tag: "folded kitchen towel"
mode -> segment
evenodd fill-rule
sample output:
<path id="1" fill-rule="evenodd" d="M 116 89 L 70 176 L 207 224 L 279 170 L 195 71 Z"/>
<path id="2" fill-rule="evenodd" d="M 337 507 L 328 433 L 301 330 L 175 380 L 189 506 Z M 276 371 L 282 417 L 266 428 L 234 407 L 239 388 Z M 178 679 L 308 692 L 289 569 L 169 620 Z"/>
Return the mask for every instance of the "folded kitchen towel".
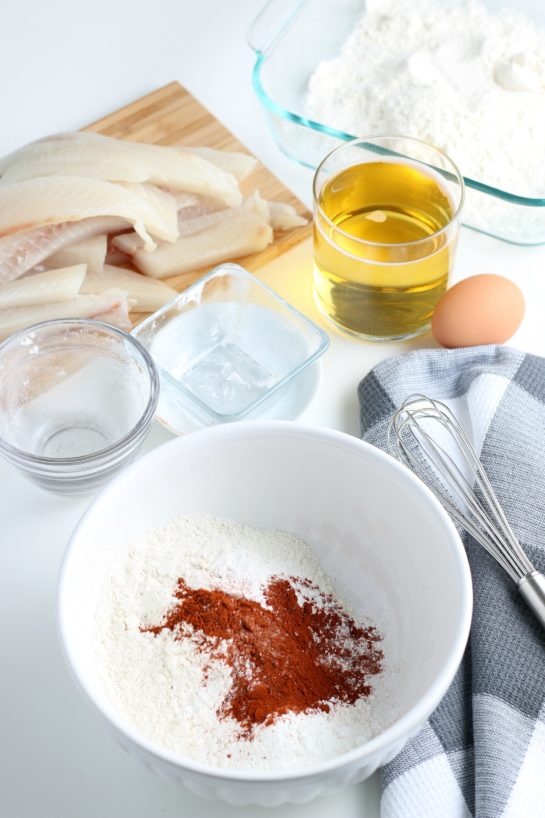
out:
<path id="1" fill-rule="evenodd" d="M 469 642 L 461 666 L 447 694 L 418 735 L 381 772 L 381 818 L 534 818 L 545 815 L 545 634 L 519 595 L 513 582 L 480 545 L 464 532 L 463 537 L 472 573 L 474 589 L 474 612 Z M 421 350 L 386 360 L 374 368 L 359 384 L 362 435 L 366 441 L 387 450 L 387 427 L 395 411 L 409 394 L 419 392 L 446 402 L 460 420 L 479 454 L 509 521 L 527 554 L 538 570 L 545 571 L 545 359 L 499 345 L 456 350 Z"/>

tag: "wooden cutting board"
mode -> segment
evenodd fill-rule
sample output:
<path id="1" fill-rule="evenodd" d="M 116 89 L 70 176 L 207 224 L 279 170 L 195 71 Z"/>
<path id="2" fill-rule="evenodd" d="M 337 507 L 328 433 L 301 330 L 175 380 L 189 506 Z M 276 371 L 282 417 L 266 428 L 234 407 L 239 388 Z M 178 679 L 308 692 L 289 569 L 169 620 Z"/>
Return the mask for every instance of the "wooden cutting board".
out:
<path id="1" fill-rule="evenodd" d="M 151 93 L 85 128 L 113 137 L 164 145 L 206 146 L 214 148 L 250 152 L 211 113 L 176 81 Z M 257 189 L 264 198 L 292 204 L 300 214 L 308 219 L 308 225 L 276 233 L 274 242 L 264 250 L 241 259 L 233 259 L 252 272 L 280 256 L 295 245 L 309 237 L 311 228 L 311 216 L 303 204 L 262 164 L 258 163 L 254 171 L 241 185 L 242 192 L 246 195 Z M 181 290 L 212 268 L 202 268 L 193 275 L 175 276 L 165 280 L 177 290 Z"/>

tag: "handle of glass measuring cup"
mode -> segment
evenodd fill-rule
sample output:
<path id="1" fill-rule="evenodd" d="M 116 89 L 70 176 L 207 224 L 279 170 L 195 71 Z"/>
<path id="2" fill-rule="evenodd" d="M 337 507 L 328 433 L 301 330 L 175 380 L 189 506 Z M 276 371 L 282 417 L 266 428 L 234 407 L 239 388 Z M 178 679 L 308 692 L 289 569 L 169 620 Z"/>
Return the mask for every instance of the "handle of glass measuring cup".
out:
<path id="1" fill-rule="evenodd" d="M 253 20 L 247 32 L 247 41 L 254 51 L 263 54 L 272 46 L 277 38 L 281 35 L 297 14 L 301 11 L 307 0 L 269 0 Z"/>

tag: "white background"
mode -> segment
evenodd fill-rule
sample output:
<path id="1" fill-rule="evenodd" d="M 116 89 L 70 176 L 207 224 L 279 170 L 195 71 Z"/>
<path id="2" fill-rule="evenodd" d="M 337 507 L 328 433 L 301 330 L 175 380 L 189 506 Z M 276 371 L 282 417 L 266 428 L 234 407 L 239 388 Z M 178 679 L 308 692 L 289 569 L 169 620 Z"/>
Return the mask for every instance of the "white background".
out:
<path id="1" fill-rule="evenodd" d="M 242 809 L 205 802 L 152 775 L 118 749 L 74 687 L 61 657 L 55 627 L 55 602 L 58 568 L 69 534 L 89 501 L 64 499 L 39 491 L 2 462 L 0 468 L 0 818 L 157 818 L 161 816 L 312 818 L 375 818 L 379 815 L 376 779 L 335 796 L 300 807 L 287 806 L 276 810 Z M 280 154 L 268 133 L 263 114 L 250 86 L 253 56 L 245 40 L 246 29 L 261 5 L 259 0 L 154 0 L 94 0 L 84 3 L 69 0 L 3 0 L 0 33 L 0 154 L 47 133 L 80 127 L 176 78 L 187 87 L 305 202 L 310 205 L 311 174 Z M 512 344 L 545 355 L 545 248 L 517 248 L 463 229 L 455 278 L 482 272 L 502 273 L 517 281 L 526 295 L 528 308 L 525 322 Z M 370 345 L 332 335 L 332 345 L 325 358 L 324 382 L 318 398 L 304 420 L 358 434 L 357 382 L 382 356 L 433 343 L 428 338 L 405 345 Z M 267 281 L 318 320 L 309 292 L 310 253 L 304 245 L 286 262 L 277 264 L 266 275 Z M 148 448 L 169 438 L 158 426 L 146 444 Z"/>

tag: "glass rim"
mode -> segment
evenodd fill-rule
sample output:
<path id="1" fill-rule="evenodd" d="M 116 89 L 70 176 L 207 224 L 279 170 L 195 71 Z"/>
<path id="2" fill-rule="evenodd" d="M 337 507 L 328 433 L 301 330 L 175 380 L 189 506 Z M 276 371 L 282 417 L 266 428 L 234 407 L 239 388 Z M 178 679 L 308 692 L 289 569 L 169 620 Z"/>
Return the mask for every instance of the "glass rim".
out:
<path id="1" fill-rule="evenodd" d="M 151 424 L 156 410 L 160 392 L 159 376 L 156 365 L 148 351 L 138 339 L 118 327 L 90 318 L 62 318 L 43 321 L 13 333 L 0 344 L 0 355 L 9 346 L 29 332 L 56 326 L 68 325 L 93 327 L 128 341 L 140 356 L 149 377 L 149 394 L 144 408 L 138 419 L 124 435 L 112 444 L 94 452 L 83 455 L 59 458 L 35 454 L 19 447 L 0 437 L 0 450 L 14 462 L 31 464 L 37 467 L 62 466 L 90 466 L 105 467 L 104 458 L 120 454 L 129 448 Z M 55 477 L 63 477 L 55 473 Z"/>
<path id="2" fill-rule="evenodd" d="M 338 233 L 350 240 L 363 246 L 386 248 L 415 247 L 435 239 L 449 229 L 459 218 L 465 198 L 465 186 L 464 179 L 458 167 L 447 154 L 424 140 L 399 134 L 376 134 L 367 136 L 362 136 L 343 143 L 332 150 L 323 158 L 317 167 L 313 179 L 312 188 L 314 205 L 325 222 Z M 398 139 L 423 146 L 444 159 L 449 163 L 460 189 L 460 195 L 458 203 L 454 212 L 447 223 L 441 228 L 428 236 L 411 241 L 390 243 L 372 241 L 360 238 L 344 230 L 333 222 L 325 212 L 320 203 L 317 188 L 318 177 L 326 162 L 336 154 L 360 143 Z M 420 160 L 411 160 L 411 157 L 400 155 L 401 160 L 409 160 L 426 164 Z M 438 172 L 438 168 L 431 168 Z M 319 224 L 315 224 L 319 230 Z"/>

